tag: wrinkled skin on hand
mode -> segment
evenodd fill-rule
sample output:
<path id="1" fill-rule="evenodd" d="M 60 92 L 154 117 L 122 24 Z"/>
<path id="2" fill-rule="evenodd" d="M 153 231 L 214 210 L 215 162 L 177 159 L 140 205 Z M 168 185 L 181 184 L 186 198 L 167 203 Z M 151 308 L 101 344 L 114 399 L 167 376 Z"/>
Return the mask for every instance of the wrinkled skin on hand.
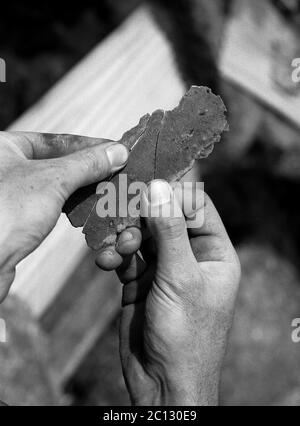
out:
<path id="1" fill-rule="evenodd" d="M 182 216 L 166 218 L 146 218 L 148 238 L 143 239 L 139 230 L 134 227 L 121 233 L 116 250 L 113 246 L 104 250 L 98 255 L 98 265 L 104 269 L 112 269 L 116 268 L 123 286 L 123 306 L 120 335 L 121 341 L 121 358 L 126 381 L 133 403 L 137 405 L 217 405 L 220 374 L 229 331 L 232 323 L 234 309 L 240 278 L 240 266 L 237 256 L 219 216 L 209 197 L 202 192 L 198 192 L 197 198 L 204 201 L 199 203 L 196 218 L 200 223 L 191 229 L 187 229 L 190 221 L 195 212 L 186 211 L 181 204 Z M 150 194 L 143 194 L 141 201 L 144 206 L 158 199 L 162 200 L 162 194 L 171 193 L 170 202 L 174 205 L 179 203 L 167 183 L 152 182 Z"/>
<path id="2" fill-rule="evenodd" d="M 16 265 L 29 254 L 37 248 L 54 227 L 61 213 L 63 205 L 70 195 L 78 188 L 106 178 L 111 174 L 116 165 L 112 163 L 107 153 L 109 148 L 116 145 L 121 147 L 121 155 L 115 157 L 116 162 L 120 162 L 120 157 L 128 156 L 125 149 L 120 145 L 110 141 L 67 135 L 52 135 L 28 133 L 14 133 L 0 132 L 0 222 L 1 226 L 0 247 L 0 302 L 5 298 L 14 279 Z"/>

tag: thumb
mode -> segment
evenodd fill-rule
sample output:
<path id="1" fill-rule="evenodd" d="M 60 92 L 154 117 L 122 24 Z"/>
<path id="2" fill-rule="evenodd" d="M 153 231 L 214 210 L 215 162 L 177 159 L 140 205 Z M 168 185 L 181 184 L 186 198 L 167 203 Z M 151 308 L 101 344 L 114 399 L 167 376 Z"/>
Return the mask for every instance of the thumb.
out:
<path id="1" fill-rule="evenodd" d="M 185 264 L 185 269 L 189 259 L 193 259 L 193 255 L 188 236 L 185 218 L 178 200 L 175 195 L 170 185 L 165 181 L 156 180 L 149 185 L 147 191 L 144 191 L 141 198 L 141 215 L 146 218 L 146 223 L 155 241 L 157 250 L 157 257 L 160 265 L 164 268 L 166 274 L 168 271 L 172 272 L 181 270 L 183 264 Z"/>
<path id="2" fill-rule="evenodd" d="M 67 156 L 51 160 L 43 160 L 50 163 L 52 167 L 60 186 L 64 191 L 64 197 L 67 198 L 73 194 L 79 188 L 105 179 L 120 170 L 125 166 L 128 159 L 128 150 L 124 145 L 113 142 L 108 142 L 81 150 Z"/>

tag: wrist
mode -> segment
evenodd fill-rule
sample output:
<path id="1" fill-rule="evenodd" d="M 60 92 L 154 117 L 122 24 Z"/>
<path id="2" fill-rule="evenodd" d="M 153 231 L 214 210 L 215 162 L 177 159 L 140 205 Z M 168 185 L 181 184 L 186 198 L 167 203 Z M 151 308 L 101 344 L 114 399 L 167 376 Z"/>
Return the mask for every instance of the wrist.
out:
<path id="1" fill-rule="evenodd" d="M 211 383 L 211 380 L 207 381 L 206 379 L 203 383 L 195 383 L 191 382 L 184 380 L 186 381 L 180 380 L 176 381 L 175 383 L 173 379 L 171 384 L 170 381 L 165 387 L 164 391 L 162 392 L 160 402 L 159 400 L 159 405 L 168 406 L 214 406 L 218 405 L 218 398 L 219 388 L 218 383 Z"/>
<path id="2" fill-rule="evenodd" d="M 163 379 L 155 380 L 157 384 L 152 392 L 148 392 L 144 395 L 139 395 L 138 401 L 133 401 L 133 405 L 144 406 L 217 406 L 219 403 L 219 380 L 212 377 L 206 379 L 202 377 L 202 380 L 195 380 L 195 377 L 189 381 L 187 377 L 181 378 L 173 378 L 171 379 Z"/>

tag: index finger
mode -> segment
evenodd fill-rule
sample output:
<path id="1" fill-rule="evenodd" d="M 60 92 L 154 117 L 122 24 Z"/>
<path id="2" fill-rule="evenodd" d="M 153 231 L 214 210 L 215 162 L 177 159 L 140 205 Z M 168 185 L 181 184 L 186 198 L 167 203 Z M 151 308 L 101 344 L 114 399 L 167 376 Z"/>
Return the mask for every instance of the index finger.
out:
<path id="1" fill-rule="evenodd" d="M 28 159 L 36 159 L 36 160 L 57 158 L 65 156 L 86 148 L 95 146 L 103 143 L 112 142 L 111 140 L 96 138 L 92 138 L 84 136 L 65 134 L 35 133 L 33 132 L 0 132 L 0 135 L 19 148 Z"/>

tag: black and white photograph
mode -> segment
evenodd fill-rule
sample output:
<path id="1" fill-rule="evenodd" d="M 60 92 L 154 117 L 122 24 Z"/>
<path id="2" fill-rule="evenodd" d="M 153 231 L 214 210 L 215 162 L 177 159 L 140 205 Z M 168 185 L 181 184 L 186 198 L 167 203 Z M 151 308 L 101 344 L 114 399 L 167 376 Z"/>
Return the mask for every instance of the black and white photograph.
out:
<path id="1" fill-rule="evenodd" d="M 0 407 L 99 407 L 85 423 L 200 422 L 204 407 L 300 406 L 300 4 L 300 0 L 87 0 L 82 3 L 22 1 L 1 2 L 0 11 Z"/>

